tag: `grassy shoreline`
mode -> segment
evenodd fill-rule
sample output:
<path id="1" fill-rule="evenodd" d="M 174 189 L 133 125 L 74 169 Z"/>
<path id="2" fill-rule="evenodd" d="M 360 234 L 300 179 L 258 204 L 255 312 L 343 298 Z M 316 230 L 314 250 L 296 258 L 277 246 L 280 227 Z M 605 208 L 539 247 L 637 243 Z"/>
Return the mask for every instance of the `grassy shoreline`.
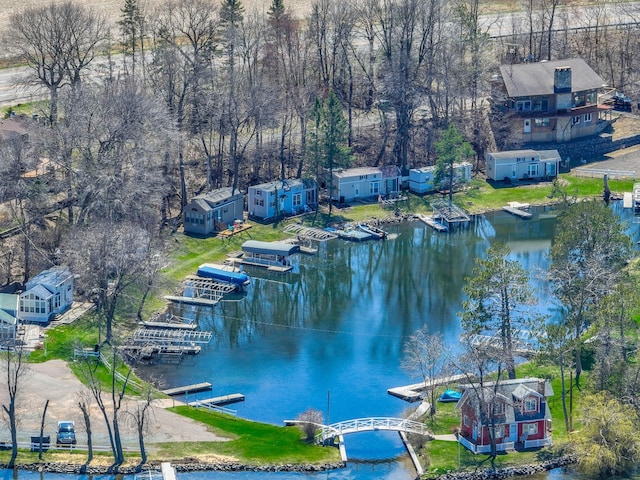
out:
<path id="1" fill-rule="evenodd" d="M 291 429 L 282 437 L 285 428 L 237 419 L 231 424 L 225 419 L 207 417 L 187 409 L 178 408 L 176 412 L 207 424 L 212 428 L 228 432 L 232 440 L 221 445 L 215 444 L 154 445 L 149 454 L 150 462 L 180 458 L 190 460 L 220 456 L 249 465 L 262 465 L 280 462 L 299 465 L 310 463 L 318 465 L 331 464 L 339 460 L 337 450 L 313 446 L 300 446 L 299 430 L 292 430 L 299 438 L 291 437 Z M 176 285 L 187 275 L 194 272 L 199 264 L 223 259 L 228 252 L 240 249 L 242 243 L 248 239 L 271 241 L 285 238 L 281 227 L 292 220 L 286 219 L 277 223 L 266 225 L 256 224 L 250 229 L 226 239 L 213 236 L 198 238 L 176 233 L 172 234 L 175 245 L 170 255 L 170 264 L 161 272 L 168 285 Z M 551 183 L 510 186 L 495 186 L 481 180 L 474 180 L 466 191 L 455 194 L 454 201 L 473 215 L 499 209 L 511 200 L 534 205 L 547 205 L 562 202 L 562 197 Z M 94 345 L 96 336 L 86 323 L 73 326 L 63 326 L 48 333 L 47 355 L 42 351 L 33 352 L 33 361 L 45 361 L 51 358 L 59 358 L 69 361 L 73 358 L 73 348 L 79 342 Z M 301 218 L 306 225 L 325 226 L 330 223 L 396 219 L 395 210 L 386 209 L 374 202 L 338 209 L 330 216 L 325 212 L 305 216 Z M 422 452 L 429 462 L 425 469 L 431 476 L 458 469 L 458 443 L 433 441 Z M 560 176 L 566 195 L 578 197 L 594 197 L 602 194 L 603 185 L 601 179 L 575 177 L 569 173 Z M 396 208 L 401 215 L 431 211 L 431 201 L 442 198 L 440 194 L 421 196 L 407 194 L 407 200 L 399 203 Z M 536 454 L 501 455 L 497 464 L 507 466 L 514 461 L 519 465 L 536 461 Z M 454 411 L 449 412 L 445 406 L 440 408 L 445 415 L 435 433 L 450 433 L 456 420 Z M 462 448 L 460 468 L 477 468 L 479 458 Z M 612 192 L 630 191 L 634 182 L 613 180 L 609 182 Z M 568 439 L 554 433 L 554 439 L 561 447 L 543 450 L 548 454 L 560 454 Z M 33 453 L 20 451 L 19 464 L 25 465 L 34 462 Z M 557 422 L 562 420 L 561 406 L 554 404 L 552 411 Z M 59 455 L 52 452 L 45 454 L 45 462 L 53 462 Z M 276 430 L 277 441 L 266 433 L 272 428 Z M 8 459 L 8 452 L 0 452 L 0 463 Z M 152 301 L 149 308 L 156 308 L 162 301 Z M 83 458 L 82 454 L 72 454 L 72 459 Z M 287 447 L 283 448 L 282 438 L 286 438 Z M 272 440 L 264 442 L 263 435 Z M 530 371 L 529 376 L 540 372 Z"/>

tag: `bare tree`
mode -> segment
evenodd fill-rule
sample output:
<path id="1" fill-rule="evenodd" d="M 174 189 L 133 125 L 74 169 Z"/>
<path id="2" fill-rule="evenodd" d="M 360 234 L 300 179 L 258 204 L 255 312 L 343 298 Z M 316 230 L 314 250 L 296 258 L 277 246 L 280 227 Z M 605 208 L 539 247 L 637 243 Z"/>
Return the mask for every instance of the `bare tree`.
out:
<path id="1" fill-rule="evenodd" d="M 302 422 L 302 429 L 306 436 L 306 441 L 310 442 L 314 440 L 316 432 L 323 422 L 323 416 L 321 411 L 312 408 L 309 408 L 297 416 L 297 420 Z"/>
<path id="2" fill-rule="evenodd" d="M 87 437 L 87 459 L 84 465 L 85 469 L 91 462 L 93 458 L 93 439 L 92 435 L 91 412 L 91 394 L 87 390 L 78 395 L 78 407 L 82 414 L 84 426 Z"/>
<path id="3" fill-rule="evenodd" d="M 437 409 L 437 399 L 436 388 L 438 384 L 438 379 L 447 372 L 448 365 L 447 351 L 442 336 L 438 334 L 429 334 L 427 324 L 421 329 L 417 330 L 405 343 L 404 348 L 404 356 L 400 367 L 406 372 L 410 374 L 421 378 L 430 401 L 430 414 L 432 421 Z"/>
<path id="4" fill-rule="evenodd" d="M 107 36 L 103 18 L 94 12 L 74 2 L 67 1 L 61 4 L 53 3 L 43 7 L 35 7 L 14 14 L 11 18 L 8 44 L 12 46 L 15 53 L 25 61 L 34 72 L 38 82 L 50 91 L 49 119 L 52 124 L 58 120 L 58 95 L 61 88 L 68 84 L 74 87 L 80 84 L 82 73 L 94 59 L 98 45 Z"/>
<path id="5" fill-rule="evenodd" d="M 10 458 L 7 464 L 8 468 L 13 468 L 18 454 L 18 447 L 17 436 L 18 430 L 17 412 L 18 402 L 22 384 L 28 372 L 28 365 L 26 359 L 27 353 L 22 345 L 18 345 L 14 339 L 5 341 L 1 346 L 6 351 L 0 358 L 2 358 L 2 368 L 5 379 L 4 383 L 7 387 L 2 389 L 3 393 L 0 396 L 2 399 L 2 409 L 5 413 L 11 438 L 12 449 Z"/>

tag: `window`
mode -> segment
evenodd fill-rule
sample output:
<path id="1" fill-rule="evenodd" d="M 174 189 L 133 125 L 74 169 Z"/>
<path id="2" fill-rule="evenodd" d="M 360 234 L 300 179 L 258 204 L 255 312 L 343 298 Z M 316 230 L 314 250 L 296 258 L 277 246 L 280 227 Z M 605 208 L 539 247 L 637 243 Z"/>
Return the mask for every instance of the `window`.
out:
<path id="1" fill-rule="evenodd" d="M 524 404 L 524 411 L 527 412 L 536 412 L 538 403 L 537 398 L 535 397 L 530 396 L 525 399 Z"/>
<path id="2" fill-rule="evenodd" d="M 527 100 L 523 101 L 517 101 L 516 104 L 516 111 L 520 112 L 523 111 L 531 111 L 532 107 L 531 101 L 530 100 Z"/>
<path id="3" fill-rule="evenodd" d="M 262 191 L 260 190 L 255 190 L 255 195 L 258 196 L 262 196 Z"/>
<path id="4" fill-rule="evenodd" d="M 587 93 L 586 98 L 586 103 L 589 104 L 596 104 L 597 102 L 597 94 L 594 90 L 594 92 Z"/>
<path id="5" fill-rule="evenodd" d="M 550 119 L 548 118 L 537 118 L 534 120 L 536 128 L 537 127 L 548 127 L 550 124 Z"/>
<path id="6" fill-rule="evenodd" d="M 465 416 L 464 414 L 463 423 L 465 427 L 469 427 L 469 418 L 466 414 Z"/>
<path id="7" fill-rule="evenodd" d="M 365 180 L 369 177 L 366 175 L 360 175 L 359 178 L 361 180 Z"/>
<path id="8" fill-rule="evenodd" d="M 579 92 L 574 95 L 573 103 L 573 107 L 581 107 L 585 105 L 586 103 L 586 96 L 584 92 Z"/>
<path id="9" fill-rule="evenodd" d="M 572 117 L 572 124 L 575 125 L 580 123 L 580 116 L 576 116 Z"/>
<path id="10" fill-rule="evenodd" d="M 301 194 L 299 193 L 295 193 L 297 194 L 293 194 L 292 201 L 293 207 L 300 207 L 302 204 L 301 198 Z"/>
<path id="11" fill-rule="evenodd" d="M 504 436 L 504 426 L 502 425 L 496 425 L 495 427 L 494 434 L 494 438 L 499 439 L 503 438 Z"/>
<path id="12" fill-rule="evenodd" d="M 538 175 L 538 164 L 536 163 L 534 164 L 529 164 L 527 169 L 527 173 L 529 177 L 537 177 Z"/>
<path id="13" fill-rule="evenodd" d="M 260 199 L 256 198 L 254 200 L 254 204 L 258 206 L 264 206 L 264 199 Z"/>
<path id="14" fill-rule="evenodd" d="M 587 123 L 591 122 L 592 120 L 592 113 L 586 113 L 588 114 L 584 114 L 584 122 Z"/>
<path id="15" fill-rule="evenodd" d="M 505 410 L 505 406 L 503 402 L 497 402 L 493 403 L 493 414 L 494 416 L 498 416 L 503 415 Z"/>
<path id="16" fill-rule="evenodd" d="M 370 194 L 375 195 L 379 193 L 379 182 L 377 181 L 375 181 L 370 183 Z"/>
<path id="17" fill-rule="evenodd" d="M 528 436 L 536 435 L 538 432 L 538 424 L 536 423 L 530 423 L 526 424 L 523 424 L 523 435 Z"/>
<path id="18" fill-rule="evenodd" d="M 535 111 L 540 112 L 544 112 L 548 111 L 548 98 L 546 97 L 535 97 L 532 101 L 532 110 Z"/>

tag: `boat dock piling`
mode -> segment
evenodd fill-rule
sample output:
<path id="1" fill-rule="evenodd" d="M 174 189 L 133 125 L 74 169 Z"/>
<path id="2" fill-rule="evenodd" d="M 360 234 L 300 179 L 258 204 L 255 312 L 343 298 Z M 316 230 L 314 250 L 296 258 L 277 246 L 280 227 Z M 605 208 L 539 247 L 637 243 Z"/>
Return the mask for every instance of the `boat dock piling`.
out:
<path id="1" fill-rule="evenodd" d="M 502 206 L 502 210 L 523 219 L 528 219 L 532 218 L 532 214 L 524 209 L 530 208 L 528 204 L 522 204 L 518 202 L 509 202 L 508 206 Z"/>
<path id="2" fill-rule="evenodd" d="M 162 394 L 163 393 L 169 396 L 175 396 L 206 391 L 212 391 L 212 384 L 208 382 L 202 382 L 194 384 L 162 390 Z"/>

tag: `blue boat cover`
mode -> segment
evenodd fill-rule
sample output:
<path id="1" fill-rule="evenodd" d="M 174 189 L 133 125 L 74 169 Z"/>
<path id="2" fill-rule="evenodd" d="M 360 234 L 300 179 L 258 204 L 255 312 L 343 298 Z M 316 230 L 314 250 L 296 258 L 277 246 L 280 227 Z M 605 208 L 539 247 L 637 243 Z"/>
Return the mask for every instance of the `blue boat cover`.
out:
<path id="1" fill-rule="evenodd" d="M 240 286 L 250 284 L 249 276 L 243 272 L 233 272 L 219 269 L 205 265 L 201 265 L 198 269 L 197 274 L 198 276 L 218 280 Z"/>

